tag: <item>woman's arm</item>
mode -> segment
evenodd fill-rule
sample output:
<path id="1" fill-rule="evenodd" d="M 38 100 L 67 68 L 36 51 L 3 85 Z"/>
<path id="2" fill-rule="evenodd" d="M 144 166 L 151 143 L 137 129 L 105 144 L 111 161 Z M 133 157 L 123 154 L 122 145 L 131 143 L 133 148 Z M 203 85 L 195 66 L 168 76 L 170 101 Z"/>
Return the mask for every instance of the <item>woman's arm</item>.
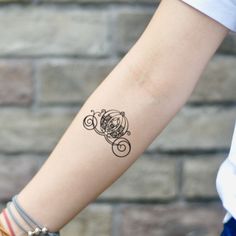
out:
<path id="1" fill-rule="evenodd" d="M 227 29 L 218 23 L 182 2 L 178 0 L 163 0 L 154 15 L 147 28 L 133 47 L 101 84 L 92 94 L 81 109 L 47 160 L 39 171 L 26 187 L 19 194 L 19 201 L 24 209 L 35 219 L 43 225 L 47 225 L 50 231 L 55 231 L 59 230 L 125 172 L 129 167 L 161 132 L 180 109 L 192 92 L 205 66 L 220 44 L 227 33 Z M 117 135 L 121 135 L 120 139 L 126 146 L 126 150 L 118 150 L 111 133 L 107 130 L 107 138 L 93 130 L 91 120 L 83 123 L 86 116 L 94 114 L 90 111 L 101 112 L 104 108 L 106 111 L 115 110 L 121 112 L 119 119 L 114 121 L 114 125 L 119 121 L 124 120 L 123 127 L 128 126 L 128 130 L 119 130 Z M 96 113 L 97 121 L 101 121 L 106 129 L 105 121 Z M 15 230 L 20 231 L 14 224 Z M 103 128 L 98 126 L 98 131 Z M 117 114 L 113 114 L 117 119 Z"/>

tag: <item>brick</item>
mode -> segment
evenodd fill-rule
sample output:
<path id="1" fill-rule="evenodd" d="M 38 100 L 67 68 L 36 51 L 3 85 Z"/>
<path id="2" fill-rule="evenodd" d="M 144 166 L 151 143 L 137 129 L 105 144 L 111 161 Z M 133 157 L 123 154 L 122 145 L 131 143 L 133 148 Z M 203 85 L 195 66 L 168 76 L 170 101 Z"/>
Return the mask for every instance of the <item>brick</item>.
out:
<path id="1" fill-rule="evenodd" d="M 151 18 L 154 13 L 154 9 L 150 10 L 140 9 L 142 10 L 133 10 L 135 9 L 130 10 L 126 9 L 118 12 L 114 24 L 114 28 L 116 29 L 114 35 L 115 49 L 116 47 L 117 52 L 124 53 L 128 51 L 138 39 L 141 35 L 145 29 L 151 19 Z"/>
<path id="2" fill-rule="evenodd" d="M 65 226 L 62 228 L 60 232 L 61 236 L 81 235 L 82 236 L 111 236 L 112 214 L 112 209 L 110 205 L 106 204 L 91 204 L 80 212 L 76 217 Z"/>
<path id="3" fill-rule="evenodd" d="M 1 60 L 0 63 L 0 105 L 26 105 L 31 103 L 32 101 L 33 92 L 32 75 L 32 68 L 30 63 L 24 62 L 10 61 L 12 60 L 6 61 Z"/>
<path id="4" fill-rule="evenodd" d="M 222 226 L 223 213 L 222 209 L 219 205 L 215 204 L 211 204 L 207 204 L 175 205 L 139 205 L 125 206 L 122 211 L 121 218 L 123 223 L 121 228 L 122 230 L 119 235 L 124 236 L 130 235 L 141 236 L 145 235 L 152 236 L 181 236 L 185 235 L 204 236 L 213 236 L 220 235 L 221 230 Z"/>
<path id="5" fill-rule="evenodd" d="M 219 52 L 234 54 L 236 53 L 236 34 L 234 33 L 229 33 L 225 38 L 218 50 L 218 52 Z"/>
<path id="6" fill-rule="evenodd" d="M 111 186 L 104 192 L 100 195 L 99 199 L 138 199 L 167 199 L 174 198 L 177 193 L 176 183 L 177 179 L 176 166 L 176 160 L 172 159 L 168 159 L 166 156 L 162 158 L 150 157 L 144 156 L 139 159 Z"/>
<path id="7" fill-rule="evenodd" d="M 30 3 L 30 0 L 0 0 L 0 4 L 13 3 L 17 3 L 15 2 L 20 3 Z"/>
<path id="8" fill-rule="evenodd" d="M 88 61 L 75 61 L 55 60 L 42 63 L 38 66 L 37 72 L 37 78 L 41 84 L 40 88 L 39 97 L 40 103 L 45 104 L 58 104 L 79 103 L 83 103 L 88 97 L 98 86 L 102 82 L 112 69 L 116 63 L 110 60 Z"/>
<path id="9" fill-rule="evenodd" d="M 44 6 L 36 6 L 18 7 L 15 5 L 11 5 L 11 6 L 0 9 L 0 30 L 1 34 L 0 43 L 0 55 L 31 55 L 35 56 L 48 55 L 91 55 L 102 56 L 107 54 L 109 50 L 107 15 L 106 11 L 98 10 L 84 10 L 76 8 L 59 8 Z"/>
<path id="10" fill-rule="evenodd" d="M 47 152 L 51 151 L 57 143 L 64 132 L 69 125 L 76 113 L 71 111 L 56 110 L 44 111 L 38 112 L 28 111 L 24 109 L 20 110 L 16 109 L 9 110 L 8 109 L 0 111 L 0 152 L 12 153 L 21 152 Z"/>
<path id="11" fill-rule="evenodd" d="M 235 85 L 236 63 L 236 58 L 233 56 L 215 56 L 210 62 L 203 74 L 202 77 L 198 83 L 195 90 L 190 98 L 190 101 L 199 102 L 217 102 L 232 101 L 236 101 Z"/>
<path id="12" fill-rule="evenodd" d="M 202 155 L 198 158 L 194 157 L 195 158 L 185 158 L 183 165 L 183 196 L 190 198 L 214 198 L 218 197 L 216 189 L 216 178 L 219 167 L 225 158 L 225 155 L 212 155 L 212 157 Z"/>
<path id="13" fill-rule="evenodd" d="M 18 193 L 31 179 L 37 172 L 45 160 L 45 158 L 41 156 L 32 155 L 28 155 L 24 155 L 8 156 L 0 155 L 0 190 L 1 188 L 0 195 L 0 201 L 3 201 L 10 200 L 12 196 Z"/>
<path id="14" fill-rule="evenodd" d="M 228 108 L 220 106 L 218 107 L 207 106 L 201 107 L 193 107 L 185 106 L 154 141 L 148 148 L 149 151 L 162 150 L 167 150 L 171 151 L 178 150 L 194 150 L 198 149 L 202 150 L 223 149 L 229 149 L 233 132 L 235 122 L 236 114 L 236 110 L 233 108 Z"/>

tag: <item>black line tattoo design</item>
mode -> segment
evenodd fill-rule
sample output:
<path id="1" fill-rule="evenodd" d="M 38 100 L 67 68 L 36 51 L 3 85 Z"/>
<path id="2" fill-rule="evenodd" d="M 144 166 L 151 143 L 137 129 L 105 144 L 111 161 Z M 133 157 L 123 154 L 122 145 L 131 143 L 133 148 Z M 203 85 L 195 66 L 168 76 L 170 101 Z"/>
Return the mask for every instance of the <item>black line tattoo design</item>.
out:
<path id="1" fill-rule="evenodd" d="M 131 145 L 128 139 L 127 139 L 122 136 L 126 135 L 130 135 L 132 133 L 128 130 L 129 126 L 129 125 L 127 117 L 125 116 L 125 112 L 121 112 L 117 110 L 108 110 L 102 109 L 101 112 L 96 112 L 93 110 L 90 111 L 94 114 L 88 115 L 84 118 L 83 122 L 83 126 L 88 130 L 93 130 L 100 135 L 104 136 L 105 139 L 108 143 L 112 145 L 112 151 L 116 156 L 120 157 L 124 157 L 128 155 L 130 153 L 131 149 Z"/>

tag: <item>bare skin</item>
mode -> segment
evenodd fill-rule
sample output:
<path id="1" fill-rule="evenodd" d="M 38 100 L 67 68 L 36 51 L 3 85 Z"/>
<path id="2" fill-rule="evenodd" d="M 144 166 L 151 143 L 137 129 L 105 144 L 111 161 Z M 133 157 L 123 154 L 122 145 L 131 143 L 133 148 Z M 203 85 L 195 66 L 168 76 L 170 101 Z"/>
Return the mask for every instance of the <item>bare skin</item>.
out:
<path id="1" fill-rule="evenodd" d="M 203 70 L 228 32 L 225 27 L 182 2 L 178 0 L 163 0 L 154 15 L 145 31 L 132 48 L 87 100 L 45 163 L 34 177 L 19 194 L 19 201 L 24 209 L 35 219 L 43 225 L 47 226 L 50 231 L 55 232 L 59 230 L 84 208 L 95 199 L 127 170 L 161 132 L 186 102 L 198 81 Z M 89 130 L 84 127 L 83 121 L 86 116 L 92 114 L 91 110 L 99 111 L 103 109 L 109 110 L 113 109 L 124 112 L 129 124 L 130 135 L 124 135 L 130 143 L 130 153 L 124 157 L 119 157 L 112 152 L 111 146 L 102 135 L 97 134 L 94 130 Z M 17 236 L 22 235 L 22 231 L 11 221 Z M 25 225 L 13 207 L 13 211 L 21 223 Z M 0 219 L 3 225 L 7 226 L 1 214 Z"/>

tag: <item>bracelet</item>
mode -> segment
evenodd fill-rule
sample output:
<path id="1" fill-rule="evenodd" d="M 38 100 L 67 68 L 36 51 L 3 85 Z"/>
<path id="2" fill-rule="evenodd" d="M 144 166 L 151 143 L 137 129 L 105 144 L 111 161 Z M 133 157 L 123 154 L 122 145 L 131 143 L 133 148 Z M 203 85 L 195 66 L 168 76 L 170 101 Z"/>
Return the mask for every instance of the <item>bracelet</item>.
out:
<path id="1" fill-rule="evenodd" d="M 10 222 L 8 217 L 6 213 L 6 212 L 5 208 L 3 211 L 3 215 L 6 222 L 11 235 L 11 236 L 15 236 L 15 234 L 13 230 Z"/>
<path id="2" fill-rule="evenodd" d="M 14 197 L 13 195 L 12 202 L 13 204 L 20 215 L 27 223 L 29 225 L 33 228 L 34 228 L 34 226 L 32 226 L 32 222 L 35 225 L 35 228 L 34 231 L 26 231 L 28 235 L 29 236 L 37 235 L 41 235 L 41 232 L 43 235 L 54 236 L 60 236 L 60 233 L 58 232 L 49 232 L 47 228 L 44 226 L 42 226 L 35 221 L 35 220 L 30 217 L 20 205 L 17 199 L 17 195 L 15 195 Z"/>
<path id="3" fill-rule="evenodd" d="M 24 226 L 23 228 L 20 223 L 18 221 L 14 216 L 10 208 L 10 203 L 12 202 L 8 202 L 7 204 L 7 208 L 11 217 L 15 223 L 23 232 L 28 233 L 28 232 L 25 228 L 24 230 Z"/>
<path id="4" fill-rule="evenodd" d="M 16 209 L 21 216 L 30 227 L 31 225 L 31 228 L 35 228 L 34 227 L 35 224 L 36 225 L 36 229 L 34 230 L 37 236 L 39 233 L 37 232 L 40 232 L 42 227 L 39 226 L 39 229 L 37 226 L 38 224 L 28 216 L 26 212 L 20 207 L 17 199 L 15 195 L 12 199 L 12 201 Z M 33 222 L 34 225 L 33 225 L 30 223 Z M 30 235 L 30 232 L 27 233 Z M 32 230 L 31 232 L 33 232 Z"/>

